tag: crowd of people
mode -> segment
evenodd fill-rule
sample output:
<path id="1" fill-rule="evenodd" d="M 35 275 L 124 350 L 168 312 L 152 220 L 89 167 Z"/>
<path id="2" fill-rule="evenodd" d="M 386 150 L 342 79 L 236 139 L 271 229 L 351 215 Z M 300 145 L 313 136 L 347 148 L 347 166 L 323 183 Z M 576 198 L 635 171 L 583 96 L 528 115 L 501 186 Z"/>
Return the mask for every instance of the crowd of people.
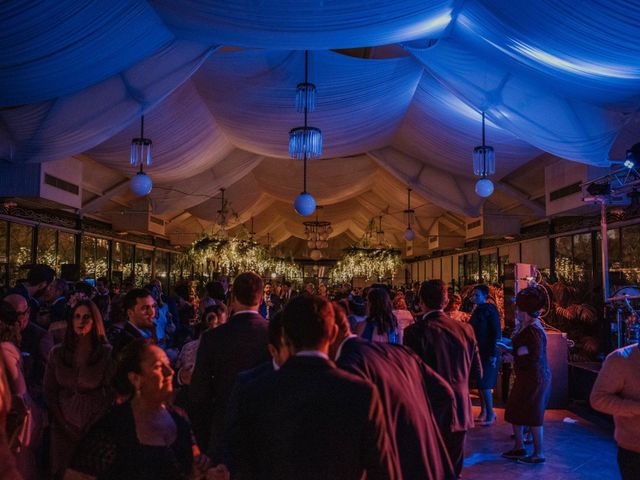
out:
<path id="1" fill-rule="evenodd" d="M 491 400 L 501 356 L 496 344 L 501 337 L 500 318 L 484 284 L 474 288 L 472 315 L 461 315 L 460 300 L 438 279 L 394 291 L 379 283 L 364 289 L 307 284 L 298 292 L 288 281 L 273 286 L 251 271 L 238 275 L 230 287 L 225 277 L 207 284 L 201 299 L 188 283 L 177 285 L 169 296 L 158 279 L 141 289 L 130 285 L 115 288 L 103 277 L 93 286 L 83 281 L 69 286 L 46 265 L 35 265 L 0 304 L 0 478 L 14 479 L 231 479 L 360 479 L 366 473 L 366 479 L 457 479 L 462 475 L 466 432 L 476 425 L 491 426 L 496 419 Z M 542 425 L 550 384 L 545 335 L 537 316 L 545 301 L 534 287 L 519 292 L 516 303 L 520 320 L 511 355 L 517 378 L 504 416 L 513 426 L 515 445 L 504 456 L 527 464 L 543 463 Z M 470 393 L 472 386 L 479 390 L 482 409 L 478 418 L 473 418 Z M 528 454 L 524 428 L 530 427 L 535 448 Z"/>

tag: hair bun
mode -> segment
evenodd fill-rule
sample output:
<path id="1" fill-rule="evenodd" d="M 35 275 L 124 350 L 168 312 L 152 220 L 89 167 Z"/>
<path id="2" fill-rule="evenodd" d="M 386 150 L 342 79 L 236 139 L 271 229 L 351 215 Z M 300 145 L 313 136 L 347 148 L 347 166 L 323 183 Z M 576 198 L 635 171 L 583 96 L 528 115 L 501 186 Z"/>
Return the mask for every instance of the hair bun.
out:
<path id="1" fill-rule="evenodd" d="M 533 315 L 541 310 L 546 304 L 546 298 L 544 293 L 542 290 L 543 287 L 528 287 L 518 292 L 516 299 L 516 307 L 521 311 Z"/>

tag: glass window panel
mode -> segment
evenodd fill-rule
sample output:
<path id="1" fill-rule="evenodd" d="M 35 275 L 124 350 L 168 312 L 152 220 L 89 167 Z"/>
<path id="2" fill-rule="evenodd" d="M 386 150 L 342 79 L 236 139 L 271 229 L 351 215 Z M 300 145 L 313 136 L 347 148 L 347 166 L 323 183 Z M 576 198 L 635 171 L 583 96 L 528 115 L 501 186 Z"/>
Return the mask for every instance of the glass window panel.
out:
<path id="1" fill-rule="evenodd" d="M 155 277 L 160 280 L 162 285 L 163 291 L 168 291 L 169 273 L 169 253 L 162 251 L 155 251 Z"/>
<path id="2" fill-rule="evenodd" d="M 465 263 L 465 259 L 464 255 L 459 255 L 458 258 L 458 281 L 459 287 L 465 284 L 465 272 L 464 267 Z"/>
<path id="3" fill-rule="evenodd" d="M 152 269 L 153 251 L 140 248 L 136 248 L 135 281 L 136 285 L 142 287 L 148 284 L 151 279 Z"/>
<path id="4" fill-rule="evenodd" d="M 592 280 L 593 256 L 591 234 L 592 233 L 576 234 L 573 239 L 574 244 L 573 247 L 574 281 L 579 282 L 591 282 Z"/>
<path id="5" fill-rule="evenodd" d="M 57 238 L 57 234 L 56 230 L 48 228 L 38 228 L 37 255 L 36 263 L 45 264 L 51 267 L 59 274 L 60 274 L 59 262 L 57 256 L 57 248 L 56 244 Z"/>
<path id="6" fill-rule="evenodd" d="M 127 282 L 134 282 L 134 274 L 133 270 L 134 262 L 134 245 L 126 243 L 122 243 L 122 265 L 123 279 Z"/>
<path id="7" fill-rule="evenodd" d="M 9 286 L 7 275 L 8 257 L 8 237 L 9 239 L 8 230 L 8 222 L 4 221 L 0 221 L 0 293 L 4 293 Z"/>
<path id="8" fill-rule="evenodd" d="M 81 241 L 81 260 L 80 269 L 82 278 L 96 278 L 96 238 L 84 235 L 83 234 Z"/>
<path id="9" fill-rule="evenodd" d="M 621 234 L 622 256 L 621 269 L 627 284 L 638 284 L 640 281 L 640 225 L 633 225 L 635 226 L 623 227 Z"/>
<path id="10" fill-rule="evenodd" d="M 12 287 L 18 279 L 26 278 L 27 270 L 19 268 L 25 265 L 31 264 L 32 260 L 32 234 L 33 230 L 32 227 L 15 223 L 11 223 L 10 228 L 9 257 L 9 282 Z"/>
<path id="11" fill-rule="evenodd" d="M 75 264 L 75 241 L 76 235 L 72 233 L 60 231 L 58 234 L 58 247 L 57 256 L 59 264 Z"/>
<path id="12" fill-rule="evenodd" d="M 498 275 L 499 273 L 498 281 L 500 282 L 504 282 L 504 278 L 505 267 L 509 262 L 510 258 L 509 255 L 504 255 L 499 257 L 498 266 L 499 266 L 499 270 Z"/>
<path id="13" fill-rule="evenodd" d="M 554 263 L 556 277 L 561 281 L 566 282 L 573 282 L 573 276 L 572 241 L 572 236 L 566 236 L 564 237 L 558 237 L 554 239 L 555 255 L 555 265 Z"/>
<path id="14" fill-rule="evenodd" d="M 171 268 L 170 272 L 171 284 L 172 287 L 178 283 L 180 279 L 184 278 L 184 269 L 183 265 L 179 261 L 179 255 L 175 253 L 171 253 Z"/>
<path id="15" fill-rule="evenodd" d="M 472 254 L 465 254 L 465 283 L 469 284 L 474 283 L 478 283 L 480 275 L 479 264 L 479 256 L 476 252 Z"/>
<path id="16" fill-rule="evenodd" d="M 481 269 L 480 274 L 481 280 L 488 284 L 493 284 L 498 282 L 498 256 L 496 252 L 495 254 L 491 254 L 485 255 L 480 256 L 480 267 Z"/>
<path id="17" fill-rule="evenodd" d="M 627 284 L 622 263 L 621 229 L 610 229 L 608 233 L 609 278 L 611 288 Z M 596 232 L 595 265 L 597 276 L 596 280 L 599 285 L 602 271 L 601 266 L 601 236 L 600 231 Z"/>
<path id="18" fill-rule="evenodd" d="M 102 277 L 107 277 L 108 272 L 109 250 L 109 241 L 105 239 L 96 239 L 96 266 L 95 273 L 96 279 Z"/>

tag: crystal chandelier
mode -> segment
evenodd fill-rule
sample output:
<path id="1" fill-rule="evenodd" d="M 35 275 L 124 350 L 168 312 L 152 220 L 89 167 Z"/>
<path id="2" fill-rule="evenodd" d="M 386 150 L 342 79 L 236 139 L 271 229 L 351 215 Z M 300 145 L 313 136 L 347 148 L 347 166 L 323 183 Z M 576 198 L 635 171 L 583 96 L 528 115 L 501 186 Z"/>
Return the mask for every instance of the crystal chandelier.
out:
<path id="1" fill-rule="evenodd" d="M 486 177 L 495 173 L 495 153 L 493 147 L 485 145 L 485 113 L 483 110 L 482 115 L 482 145 L 474 147 L 473 154 L 473 167 L 475 175 L 481 177 L 476 183 L 475 188 L 476 193 L 482 197 L 488 197 L 493 193 L 494 187 L 493 182 Z"/>
<path id="2" fill-rule="evenodd" d="M 322 155 L 322 134 L 319 128 L 308 126 L 307 119 L 307 113 L 315 111 L 316 99 L 316 88 L 314 84 L 308 82 L 308 51 L 305 50 L 305 81 L 297 85 L 296 100 L 296 107 L 298 112 L 304 113 L 304 126 L 291 129 L 289 135 L 289 156 L 300 161 L 305 158 L 310 159 L 317 158 Z"/>
<path id="3" fill-rule="evenodd" d="M 319 221 L 318 212 L 316 209 L 316 217 L 315 221 L 302 222 L 305 227 L 305 237 L 307 241 L 307 245 L 310 250 L 310 258 L 315 261 L 319 260 L 322 256 L 321 249 L 328 248 L 328 238 L 334 232 L 330 222 L 326 221 Z M 318 207 L 319 210 L 322 207 Z"/>

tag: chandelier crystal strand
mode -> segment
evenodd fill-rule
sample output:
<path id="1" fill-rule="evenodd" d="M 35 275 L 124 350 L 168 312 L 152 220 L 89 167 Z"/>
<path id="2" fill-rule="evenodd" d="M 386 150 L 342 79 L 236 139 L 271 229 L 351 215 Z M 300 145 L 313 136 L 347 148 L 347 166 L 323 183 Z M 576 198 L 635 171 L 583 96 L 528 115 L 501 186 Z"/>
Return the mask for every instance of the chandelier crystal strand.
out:
<path id="1" fill-rule="evenodd" d="M 151 165 L 152 157 L 152 141 L 149 139 L 144 137 L 144 114 L 141 118 L 140 137 L 132 139 L 130 150 L 130 161 L 131 165 L 136 166 L 145 162 L 147 166 Z"/>

